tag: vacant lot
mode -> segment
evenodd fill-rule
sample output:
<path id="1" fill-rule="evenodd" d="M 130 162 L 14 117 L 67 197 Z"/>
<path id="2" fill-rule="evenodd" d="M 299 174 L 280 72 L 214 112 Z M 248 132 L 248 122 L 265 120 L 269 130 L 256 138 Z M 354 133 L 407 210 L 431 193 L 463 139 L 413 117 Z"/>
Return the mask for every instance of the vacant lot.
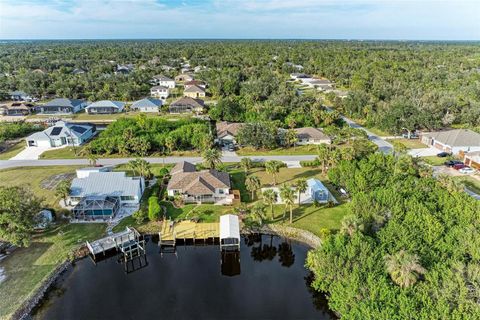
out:
<path id="1" fill-rule="evenodd" d="M 278 148 L 270 150 L 262 150 L 264 149 L 257 150 L 251 147 L 244 147 L 235 152 L 239 155 L 244 156 L 268 155 L 316 155 L 318 147 L 317 145 L 305 145 L 303 146 L 299 146 L 288 148 Z"/>
<path id="2" fill-rule="evenodd" d="M 7 160 L 13 157 L 19 153 L 23 150 L 24 150 L 26 146 L 25 141 L 21 140 L 23 141 L 18 142 L 15 144 L 11 146 L 5 151 L 0 153 L 0 160 Z"/>
<path id="3" fill-rule="evenodd" d="M 428 146 L 420 142 L 420 140 L 416 139 L 405 139 L 401 138 L 403 139 L 396 139 L 386 140 L 389 142 L 395 142 L 393 141 L 400 143 L 406 147 L 408 149 L 415 149 L 428 148 Z"/>
<path id="4" fill-rule="evenodd" d="M 31 244 L 28 248 L 19 248 L 6 258 L 0 262 L 0 268 L 2 268 L 6 278 L 0 284 L 0 319 L 8 318 L 41 284 L 43 280 L 47 278 L 56 267 L 64 261 L 72 254 L 73 250 L 77 248 L 87 240 L 93 240 L 102 236 L 105 231 L 105 224 L 73 224 L 69 225 L 61 225 L 41 234 L 35 236 Z"/>

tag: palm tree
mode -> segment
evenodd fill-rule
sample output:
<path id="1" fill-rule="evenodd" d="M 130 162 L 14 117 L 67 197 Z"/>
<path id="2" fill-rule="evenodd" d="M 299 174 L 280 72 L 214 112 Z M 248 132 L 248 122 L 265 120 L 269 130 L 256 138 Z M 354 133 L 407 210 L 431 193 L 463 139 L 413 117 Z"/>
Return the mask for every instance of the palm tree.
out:
<path id="1" fill-rule="evenodd" d="M 135 160 L 136 162 L 136 167 L 140 176 L 147 178 L 149 178 L 151 175 L 151 167 L 149 162 L 143 159 L 139 158 Z"/>
<path id="2" fill-rule="evenodd" d="M 71 190 L 69 181 L 65 180 L 64 180 L 57 184 L 55 191 L 55 195 L 58 197 L 63 199 L 65 205 L 67 204 L 66 201 L 67 198 L 70 194 Z"/>
<path id="3" fill-rule="evenodd" d="M 87 157 L 88 160 L 90 165 L 92 166 L 96 166 L 98 158 L 98 156 L 90 151 Z"/>
<path id="4" fill-rule="evenodd" d="M 265 205 L 261 202 L 257 202 L 251 207 L 249 216 L 251 220 L 255 223 L 260 226 L 264 224 L 263 223 L 265 219 Z"/>
<path id="5" fill-rule="evenodd" d="M 138 175 L 137 174 L 139 171 L 138 159 L 133 159 L 135 160 L 131 160 L 127 163 L 127 167 L 131 170 L 132 170 L 134 175 Z"/>
<path id="6" fill-rule="evenodd" d="M 289 186 L 285 184 L 280 188 L 280 195 L 285 205 L 284 218 L 285 216 L 286 209 L 289 208 L 290 214 L 290 223 L 293 223 L 293 208 L 295 193 L 294 195 L 294 190 Z"/>
<path id="7" fill-rule="evenodd" d="M 246 157 L 247 158 L 242 158 L 240 162 L 240 166 L 244 169 L 245 174 L 247 175 L 249 170 L 252 168 L 253 164 L 252 160 L 250 158 Z"/>
<path id="8" fill-rule="evenodd" d="M 426 271 L 421 265 L 419 261 L 420 260 L 418 256 L 414 254 L 410 254 L 404 250 L 400 250 L 400 251 L 392 255 L 387 255 L 385 258 L 385 265 L 387 270 L 390 275 L 392 280 L 398 285 L 403 288 L 409 287 L 416 283 L 420 276 L 424 274 Z"/>
<path id="9" fill-rule="evenodd" d="M 203 153 L 202 155 L 204 159 L 204 163 L 206 167 L 213 169 L 215 169 L 216 165 L 217 165 L 221 163 L 221 152 L 217 149 L 206 149 Z"/>
<path id="10" fill-rule="evenodd" d="M 175 138 L 171 137 L 173 136 L 168 136 L 165 140 L 165 145 L 168 150 L 168 153 L 171 153 L 173 150 L 175 146 L 176 142 Z"/>
<path id="11" fill-rule="evenodd" d="M 343 218 L 343 219 L 341 223 L 341 230 L 340 228 L 341 233 L 349 235 L 351 238 L 355 232 L 359 231 L 363 231 L 364 227 L 359 218 L 355 215 L 348 215 Z"/>
<path id="12" fill-rule="evenodd" d="M 273 222 L 274 216 L 274 209 L 273 205 L 276 203 L 277 195 L 275 191 L 271 189 L 267 189 L 262 193 L 263 199 L 268 206 L 269 204 L 271 211 L 271 219 Z"/>
<path id="13" fill-rule="evenodd" d="M 277 181 L 276 180 L 277 175 L 279 172 L 281 166 L 281 162 L 280 162 L 276 160 L 270 160 L 265 163 L 265 168 L 267 173 L 272 175 L 273 179 L 273 185 L 276 185 Z"/>
<path id="14" fill-rule="evenodd" d="M 329 156 L 329 152 L 330 154 L 328 147 L 324 144 L 320 144 L 318 147 L 317 153 L 318 155 L 318 160 L 321 165 L 323 175 L 324 173 L 325 175 L 328 160 Z"/>
<path id="15" fill-rule="evenodd" d="M 245 182 L 247 190 L 251 192 L 251 198 L 253 201 L 255 191 L 259 189 L 261 185 L 260 180 L 257 176 L 253 175 L 251 175 L 246 178 Z"/>
<path id="16" fill-rule="evenodd" d="M 298 141 L 298 137 L 296 131 L 293 129 L 288 129 L 285 135 L 285 141 L 286 143 L 289 147 L 292 146 L 295 148 L 296 142 Z"/>
<path id="17" fill-rule="evenodd" d="M 295 185 L 295 187 L 298 193 L 298 205 L 300 205 L 300 197 L 301 193 L 307 192 L 306 191 L 308 187 L 306 180 L 303 178 L 299 178 L 301 179 L 298 179 Z"/>

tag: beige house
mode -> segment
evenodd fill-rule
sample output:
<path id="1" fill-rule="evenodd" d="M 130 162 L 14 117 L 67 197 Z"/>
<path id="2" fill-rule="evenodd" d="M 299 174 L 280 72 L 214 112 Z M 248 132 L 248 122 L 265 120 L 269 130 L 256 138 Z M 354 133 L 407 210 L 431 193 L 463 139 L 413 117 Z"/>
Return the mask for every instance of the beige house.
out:
<path id="1" fill-rule="evenodd" d="M 245 124 L 241 123 L 238 123 L 223 121 L 216 123 L 216 131 L 217 137 L 216 141 L 221 144 L 224 145 L 232 144 L 236 144 L 236 137 L 240 128 Z"/>
<path id="2" fill-rule="evenodd" d="M 323 144 L 329 144 L 331 143 L 331 139 L 325 134 L 324 134 L 322 130 L 316 128 L 310 127 L 303 127 L 305 128 L 300 128 L 294 129 L 297 134 L 297 139 L 298 139 L 296 143 L 298 145 L 303 145 L 316 144 L 314 145 Z"/>
<path id="3" fill-rule="evenodd" d="M 420 138 L 421 142 L 429 146 L 432 146 L 441 151 L 457 154 L 461 152 L 468 153 L 466 152 L 480 151 L 480 134 L 468 129 L 456 129 L 443 131 L 421 133 Z"/>
<path id="4" fill-rule="evenodd" d="M 213 169 L 197 171 L 194 164 L 187 162 L 181 162 L 176 164 L 170 173 L 171 177 L 167 187 L 167 195 L 173 197 L 180 195 L 183 199 L 185 203 L 202 203 L 231 204 L 235 196 L 230 192 L 231 186 L 230 177 L 228 173 L 218 171 Z"/>
<path id="5" fill-rule="evenodd" d="M 189 97 L 184 97 L 177 100 L 169 105 L 169 112 L 172 113 L 196 113 L 198 114 L 203 112 L 204 108 L 204 101 L 200 99 L 196 99 Z"/>
<path id="6" fill-rule="evenodd" d="M 192 86 L 197 86 L 201 88 L 206 89 L 206 85 L 205 82 L 198 80 L 194 80 L 186 82 L 184 84 L 185 89 L 187 89 Z"/>
<path id="7" fill-rule="evenodd" d="M 205 89 L 196 85 L 192 85 L 190 86 L 185 88 L 184 92 L 184 96 L 194 98 L 199 98 L 204 97 L 206 96 Z"/>
<path id="8" fill-rule="evenodd" d="M 13 116 L 25 116 L 30 114 L 34 112 L 35 106 L 34 104 L 29 102 L 24 102 L 16 101 L 14 102 L 9 103 L 1 105 L 0 106 L 0 115 Z"/>
<path id="9" fill-rule="evenodd" d="M 194 80 L 194 79 L 193 75 L 187 73 L 183 73 L 178 75 L 175 77 L 175 82 L 186 82 Z"/>

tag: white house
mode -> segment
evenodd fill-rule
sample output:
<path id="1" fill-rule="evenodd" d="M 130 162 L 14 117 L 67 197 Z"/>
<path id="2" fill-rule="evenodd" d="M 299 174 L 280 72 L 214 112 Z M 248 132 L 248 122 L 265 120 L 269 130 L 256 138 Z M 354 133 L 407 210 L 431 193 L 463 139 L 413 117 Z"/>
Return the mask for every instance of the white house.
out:
<path id="1" fill-rule="evenodd" d="M 162 105 L 163 105 L 163 101 L 159 99 L 149 97 L 149 98 L 142 99 L 134 102 L 131 106 L 131 110 L 143 112 L 152 112 L 157 113 L 159 112 Z"/>
<path id="2" fill-rule="evenodd" d="M 105 114 L 120 113 L 124 110 L 125 104 L 124 102 L 118 101 L 103 100 L 92 103 L 86 107 L 86 112 L 90 114 Z"/>
<path id="3" fill-rule="evenodd" d="M 58 147 L 66 145 L 72 146 L 70 145 L 78 146 L 91 138 L 95 132 L 95 128 L 89 125 L 68 123 L 61 121 L 57 121 L 54 126 L 48 128 L 43 131 L 34 133 L 26 138 L 27 147 Z"/>
<path id="4" fill-rule="evenodd" d="M 456 129 L 443 131 L 421 133 L 420 138 L 421 142 L 429 146 L 432 146 L 438 149 L 438 150 L 455 154 L 459 154 L 461 151 L 465 153 L 476 151 L 480 151 L 480 134 L 468 129 Z"/>
<path id="5" fill-rule="evenodd" d="M 103 167 L 89 167 L 81 168 L 76 170 L 76 174 L 77 178 L 84 178 L 88 177 L 91 173 L 106 172 L 111 172 L 113 168 L 111 167 L 105 166 L 101 166 Z"/>
<path id="6" fill-rule="evenodd" d="M 165 100 L 167 99 L 169 95 L 169 88 L 161 85 L 157 85 L 159 86 L 155 86 L 150 89 L 150 93 L 152 97 L 160 99 Z"/>
<path id="7" fill-rule="evenodd" d="M 10 99 L 14 101 L 32 101 L 34 100 L 31 96 L 27 94 L 23 91 L 11 91 L 13 92 L 9 92 Z"/>
<path id="8" fill-rule="evenodd" d="M 175 87 L 176 85 L 175 80 L 165 76 L 161 75 L 155 75 L 152 79 L 152 83 L 155 85 L 166 87 L 170 89 L 176 88 Z"/>

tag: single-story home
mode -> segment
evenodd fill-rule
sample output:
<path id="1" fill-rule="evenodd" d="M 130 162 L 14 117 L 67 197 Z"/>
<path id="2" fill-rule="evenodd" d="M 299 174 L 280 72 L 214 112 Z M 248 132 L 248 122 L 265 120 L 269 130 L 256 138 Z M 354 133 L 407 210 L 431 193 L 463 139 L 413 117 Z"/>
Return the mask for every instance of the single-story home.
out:
<path id="1" fill-rule="evenodd" d="M 163 101 L 159 99 L 148 97 L 150 98 L 145 98 L 134 102 L 131 106 L 130 109 L 135 111 L 146 112 L 159 112 L 162 105 L 163 105 Z"/>
<path id="2" fill-rule="evenodd" d="M 59 120 L 55 125 L 48 128 L 43 131 L 34 133 L 26 138 L 27 147 L 59 147 L 65 145 L 73 145 L 77 146 L 80 145 L 91 138 L 95 131 L 95 127 L 90 125 L 67 123 Z"/>
<path id="3" fill-rule="evenodd" d="M 68 199 L 68 204 L 75 206 L 72 211 L 76 218 L 109 218 L 114 216 L 122 205 L 138 205 L 145 188 L 145 183 L 143 177 L 128 177 L 125 172 L 92 172 L 84 178 L 77 178 L 73 179 L 70 190 L 70 195 Z"/>
<path id="4" fill-rule="evenodd" d="M 50 101 L 43 105 L 37 106 L 38 113 L 45 114 L 71 114 L 76 113 L 84 109 L 88 104 L 85 100 L 61 98 L 57 98 Z"/>
<path id="5" fill-rule="evenodd" d="M 229 173 L 217 171 L 213 169 L 197 171 L 194 164 L 187 162 L 179 162 L 171 171 L 171 178 L 167 187 L 167 195 L 173 197 L 181 194 L 184 202 L 189 203 L 204 203 L 229 204 L 233 203 L 234 195 L 230 193 L 231 185 Z"/>
<path id="6" fill-rule="evenodd" d="M 184 73 L 180 74 L 175 77 L 175 81 L 178 82 L 186 82 L 194 80 L 194 79 L 193 75 L 187 73 Z"/>
<path id="7" fill-rule="evenodd" d="M 480 170 L 480 151 L 471 151 L 473 152 L 463 153 L 463 157 L 465 165 L 469 166 L 476 169 Z"/>
<path id="8" fill-rule="evenodd" d="M 225 121 L 221 121 L 216 123 L 216 131 L 217 137 L 216 142 L 217 142 L 222 145 L 232 144 L 236 144 L 236 137 L 240 128 L 245 124 L 241 123 L 237 123 Z"/>
<path id="9" fill-rule="evenodd" d="M 123 112 L 126 103 L 119 101 L 102 100 L 92 103 L 86 107 L 86 112 L 90 114 L 106 114 L 119 113 Z"/>
<path id="10" fill-rule="evenodd" d="M 0 105 L 0 113 L 1 115 L 12 116 L 23 116 L 28 115 L 34 112 L 35 108 L 35 104 L 28 102 L 24 102 L 17 101 L 9 103 L 2 105 Z"/>
<path id="11" fill-rule="evenodd" d="M 165 100 L 167 99 L 169 95 L 169 88 L 161 85 L 157 85 L 159 86 L 154 86 L 150 89 L 150 93 L 152 97 L 160 99 Z"/>
<path id="12" fill-rule="evenodd" d="M 88 177 L 91 173 L 106 172 L 110 172 L 114 169 L 112 167 L 106 166 L 100 166 L 96 167 L 90 167 L 80 168 L 76 170 L 76 174 L 77 178 L 84 178 Z"/>
<path id="13" fill-rule="evenodd" d="M 176 82 L 175 84 L 175 80 L 170 78 L 163 75 L 156 75 L 154 76 L 153 77 L 151 83 L 155 85 L 160 86 L 166 87 L 171 89 L 175 88 Z"/>
<path id="14" fill-rule="evenodd" d="M 128 74 L 135 69 L 133 64 L 127 64 L 123 65 L 117 64 L 115 72 L 115 74 L 124 74 L 124 75 Z"/>
<path id="15" fill-rule="evenodd" d="M 436 148 L 440 151 L 453 153 L 454 154 L 459 154 L 461 151 L 465 153 L 476 151 L 480 151 L 480 134 L 468 129 L 456 129 L 443 131 L 420 133 L 420 141 L 425 144 Z"/>
<path id="16" fill-rule="evenodd" d="M 291 73 L 290 76 L 291 79 L 295 80 L 305 78 L 310 78 L 310 75 L 303 73 Z"/>
<path id="17" fill-rule="evenodd" d="M 34 99 L 23 91 L 16 90 L 18 91 L 15 91 L 9 92 L 10 99 L 14 101 L 31 101 Z"/>
<path id="18" fill-rule="evenodd" d="M 184 96 L 188 97 L 195 98 L 205 97 L 206 94 L 205 89 L 199 86 L 195 85 L 191 85 L 187 87 L 186 87 L 184 91 Z"/>
<path id="19" fill-rule="evenodd" d="M 303 204 L 312 203 L 316 201 L 321 203 L 325 203 L 329 201 L 333 201 L 335 203 L 339 203 L 333 196 L 330 192 L 321 181 L 315 178 L 311 178 L 306 181 L 307 183 L 307 189 L 302 193 L 294 192 L 294 202 L 297 203 L 299 202 Z M 285 204 L 281 196 L 280 188 L 276 187 L 266 187 L 261 189 L 262 193 L 267 190 L 273 190 L 276 196 L 275 204 Z"/>
<path id="20" fill-rule="evenodd" d="M 303 145 L 316 144 L 314 145 L 323 144 L 329 144 L 331 143 L 331 139 L 327 135 L 323 133 L 323 131 L 317 128 L 309 127 L 306 127 L 302 128 L 298 128 L 294 129 L 297 134 L 297 139 L 298 139 L 296 143 L 298 145 Z"/>
<path id="21" fill-rule="evenodd" d="M 172 113 L 188 113 L 186 112 L 202 113 L 204 108 L 204 101 L 200 99 L 196 99 L 189 97 L 183 97 L 174 102 L 169 105 L 169 112 Z"/>

